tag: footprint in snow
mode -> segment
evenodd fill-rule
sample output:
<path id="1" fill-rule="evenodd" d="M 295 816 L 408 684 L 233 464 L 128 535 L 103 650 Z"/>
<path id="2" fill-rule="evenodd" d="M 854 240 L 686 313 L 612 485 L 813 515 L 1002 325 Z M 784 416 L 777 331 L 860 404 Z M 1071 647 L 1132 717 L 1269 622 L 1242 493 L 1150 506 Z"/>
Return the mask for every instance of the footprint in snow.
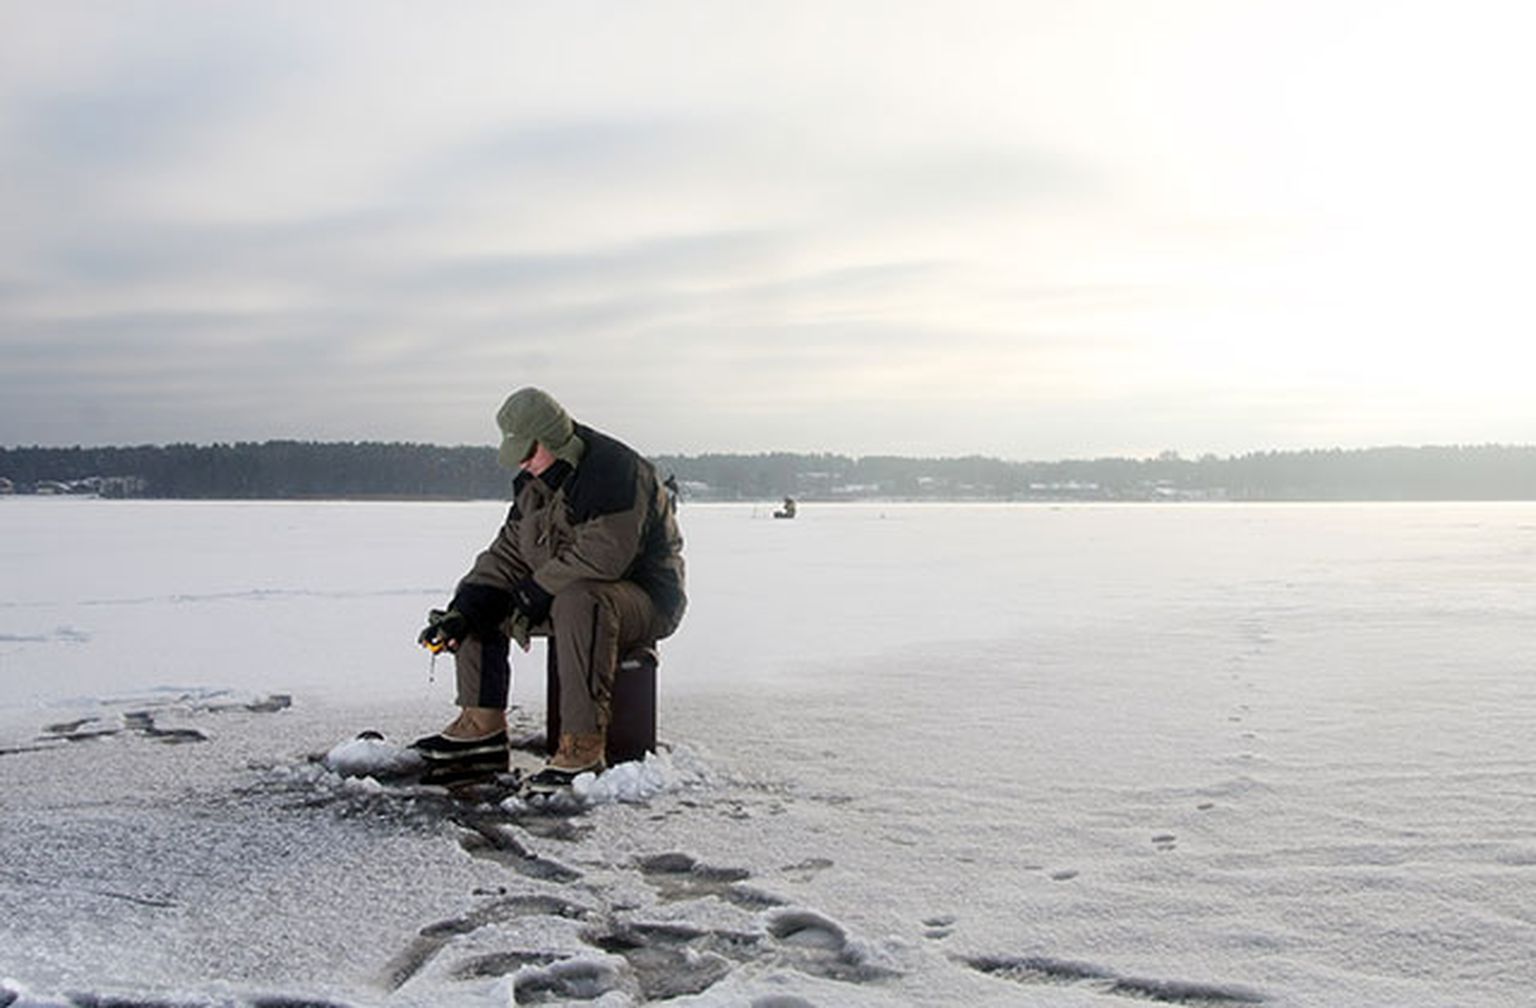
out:
<path id="1" fill-rule="evenodd" d="M 813 857 L 794 864 L 783 866 L 778 870 L 794 881 L 801 882 L 809 882 L 820 872 L 833 866 L 834 862 L 827 858 Z"/>
<path id="2" fill-rule="evenodd" d="M 522 894 L 495 898 L 465 915 L 436 922 L 421 928 L 414 939 L 385 965 L 381 981 L 388 990 L 396 990 L 417 974 L 455 938 L 472 934 L 485 926 L 503 924 L 523 917 L 549 917 L 580 921 L 589 918 L 595 911 L 591 908 L 553 896 L 541 894 Z M 495 964 L 483 954 L 456 968 L 462 972 L 484 977 Z M 527 963 L 515 962 L 518 956 L 541 955 L 545 953 L 503 953 L 504 958 L 496 961 L 515 969 Z M 550 961 L 562 958 L 559 954 L 549 953 Z"/>
<path id="3" fill-rule="evenodd" d="M 684 922 L 626 924 L 583 936 L 586 943 L 625 960 L 646 1000 L 663 1000 L 701 993 L 727 976 L 736 966 L 760 955 L 761 935 L 704 929 Z"/>
<path id="4" fill-rule="evenodd" d="M 606 957 L 602 959 L 573 958 L 555 962 L 546 967 L 518 972 L 514 985 L 514 999 L 517 1005 L 593 1001 L 613 991 L 634 994 L 634 982 L 622 959 Z"/>
<path id="5" fill-rule="evenodd" d="M 460 835 L 460 846 L 471 855 L 503 864 L 526 877 L 548 882 L 569 883 L 583 877 L 580 871 L 535 853 L 522 843 L 515 834 L 515 827 L 491 820 L 471 817 L 462 817 L 458 821 L 465 831 Z"/>
<path id="6" fill-rule="evenodd" d="M 754 910 L 783 905 L 784 900 L 743 884 L 751 875 L 746 869 L 705 865 L 686 853 L 670 852 L 642 858 L 637 864 L 644 880 L 655 889 L 663 902 L 677 902 L 713 896 L 744 909 Z"/>
<path id="7" fill-rule="evenodd" d="M 959 961 L 979 972 L 1027 986 L 1071 986 L 1136 1000 L 1181 1005 L 1200 1005 L 1209 1008 L 1223 1008 L 1227 1006 L 1261 1004 L 1267 1000 L 1262 994 L 1244 987 L 1184 981 L 1128 977 L 1090 963 L 1033 955 L 1029 956 L 985 956 L 965 958 Z"/>
<path id="8" fill-rule="evenodd" d="M 770 912 L 766 920 L 768 933 L 778 944 L 778 957 L 790 967 L 812 975 L 844 982 L 869 983 L 897 976 L 895 972 L 870 961 L 864 952 L 851 942 L 840 924 L 815 911 L 803 909 L 781 909 Z"/>

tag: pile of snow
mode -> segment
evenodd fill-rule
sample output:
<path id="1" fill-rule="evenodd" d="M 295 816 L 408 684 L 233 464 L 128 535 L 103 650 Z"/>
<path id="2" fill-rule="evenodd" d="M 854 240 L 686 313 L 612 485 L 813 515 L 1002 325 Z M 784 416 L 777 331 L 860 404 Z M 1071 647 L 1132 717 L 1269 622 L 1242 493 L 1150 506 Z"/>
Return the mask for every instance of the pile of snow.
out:
<path id="1" fill-rule="evenodd" d="M 343 777 L 362 777 L 385 778 L 402 776 L 420 770 L 423 758 L 416 751 L 390 743 L 382 738 L 366 734 L 340 743 L 327 752 L 322 761 L 326 768 Z"/>
<path id="2" fill-rule="evenodd" d="M 709 769 L 695 753 L 685 747 L 666 753 L 648 752 L 643 761 L 634 761 L 616 765 L 599 775 L 581 774 L 572 784 L 572 794 L 588 806 L 613 802 L 639 803 L 665 793 L 707 786 L 711 780 Z"/>
<path id="3" fill-rule="evenodd" d="M 650 752 L 641 760 L 619 764 L 599 774 L 585 773 L 574 778 L 569 794 L 557 794 L 529 799 L 514 797 L 506 799 L 501 805 L 509 812 L 517 812 L 531 805 L 550 806 L 575 809 L 614 803 L 642 803 L 663 794 L 709 787 L 715 778 L 703 760 L 689 748 L 680 747 L 665 753 Z"/>

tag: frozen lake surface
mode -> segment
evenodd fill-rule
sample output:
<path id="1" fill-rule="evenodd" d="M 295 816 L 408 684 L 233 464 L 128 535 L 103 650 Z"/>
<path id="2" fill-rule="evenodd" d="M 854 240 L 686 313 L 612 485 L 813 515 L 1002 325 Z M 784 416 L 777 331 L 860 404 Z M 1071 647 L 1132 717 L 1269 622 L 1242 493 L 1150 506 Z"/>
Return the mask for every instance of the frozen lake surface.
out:
<path id="1" fill-rule="evenodd" d="M 502 520 L 505 504 L 137 502 L 15 498 L 0 504 L 0 1005 L 504 1005 L 512 1003 L 791 1005 L 1522 1005 L 1536 1003 L 1536 591 L 1536 505 L 808 506 L 794 522 L 772 521 L 765 506 L 684 506 L 692 605 L 682 631 L 662 647 L 661 758 L 576 811 L 480 805 L 328 771 L 316 758 L 367 727 L 399 739 L 437 728 L 451 717 L 451 664 L 430 669 L 413 636 Z M 542 653 L 517 657 L 518 724 L 542 724 Z"/>

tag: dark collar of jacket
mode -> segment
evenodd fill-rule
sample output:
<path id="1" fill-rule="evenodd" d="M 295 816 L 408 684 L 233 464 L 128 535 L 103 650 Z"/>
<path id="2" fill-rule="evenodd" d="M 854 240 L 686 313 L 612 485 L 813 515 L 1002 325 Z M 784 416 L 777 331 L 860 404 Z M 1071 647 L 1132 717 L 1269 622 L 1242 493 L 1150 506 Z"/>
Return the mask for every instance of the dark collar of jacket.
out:
<path id="1" fill-rule="evenodd" d="M 569 463 L 563 460 L 557 460 L 537 477 L 526 471 L 521 471 L 515 479 L 513 489 L 515 495 L 521 491 L 528 481 L 537 478 L 552 491 L 558 490 L 575 470 Z"/>

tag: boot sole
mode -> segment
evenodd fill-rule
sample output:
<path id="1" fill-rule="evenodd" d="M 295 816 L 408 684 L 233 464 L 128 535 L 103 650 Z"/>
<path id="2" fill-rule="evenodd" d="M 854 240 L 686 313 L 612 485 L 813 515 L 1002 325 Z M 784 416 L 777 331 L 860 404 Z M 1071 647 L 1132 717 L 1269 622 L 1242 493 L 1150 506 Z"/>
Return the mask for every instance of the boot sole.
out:
<path id="1" fill-rule="evenodd" d="M 576 777 L 586 773 L 601 774 L 606 768 L 603 764 L 598 764 L 593 766 L 574 770 L 569 770 L 547 767 L 540 770 L 524 782 L 524 790 L 534 793 L 552 793 L 568 790 Z"/>
<path id="2" fill-rule="evenodd" d="M 502 731 L 479 739 L 460 740 L 438 735 L 419 739 L 411 744 L 410 749 L 429 761 L 457 760 L 495 754 L 506 754 L 510 748 L 506 732 Z"/>
<path id="3" fill-rule="evenodd" d="M 421 776 L 420 780 L 424 784 L 434 784 L 447 785 L 495 779 L 499 775 L 507 773 L 509 765 L 507 760 L 504 756 L 498 759 L 460 760 L 449 762 L 439 762 L 429 766 Z"/>

